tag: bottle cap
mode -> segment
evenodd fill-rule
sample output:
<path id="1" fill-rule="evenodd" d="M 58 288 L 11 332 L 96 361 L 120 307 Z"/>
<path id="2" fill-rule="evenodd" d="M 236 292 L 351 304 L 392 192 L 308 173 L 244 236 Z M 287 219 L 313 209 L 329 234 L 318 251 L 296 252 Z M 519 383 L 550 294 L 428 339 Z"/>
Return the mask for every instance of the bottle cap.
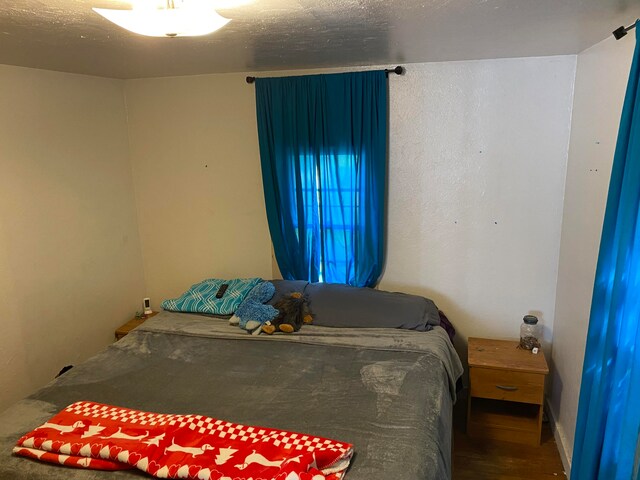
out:
<path id="1" fill-rule="evenodd" d="M 538 323 L 538 319 L 536 316 L 532 315 L 525 315 L 523 318 L 524 323 L 530 325 L 535 325 Z"/>

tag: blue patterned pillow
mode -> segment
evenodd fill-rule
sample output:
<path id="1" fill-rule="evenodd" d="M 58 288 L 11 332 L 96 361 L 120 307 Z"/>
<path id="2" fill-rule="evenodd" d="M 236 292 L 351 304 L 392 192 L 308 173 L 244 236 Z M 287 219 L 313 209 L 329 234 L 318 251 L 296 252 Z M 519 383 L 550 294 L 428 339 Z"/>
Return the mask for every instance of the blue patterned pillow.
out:
<path id="1" fill-rule="evenodd" d="M 161 305 L 164 310 L 193 313 L 199 313 L 223 315 L 232 314 L 242 302 L 246 296 L 263 279 L 257 278 L 249 278 L 247 279 L 234 279 L 230 280 L 218 279 L 207 279 L 190 287 L 185 293 L 178 298 L 165 300 Z M 221 299 L 216 298 L 216 294 L 223 283 L 229 286 Z"/>

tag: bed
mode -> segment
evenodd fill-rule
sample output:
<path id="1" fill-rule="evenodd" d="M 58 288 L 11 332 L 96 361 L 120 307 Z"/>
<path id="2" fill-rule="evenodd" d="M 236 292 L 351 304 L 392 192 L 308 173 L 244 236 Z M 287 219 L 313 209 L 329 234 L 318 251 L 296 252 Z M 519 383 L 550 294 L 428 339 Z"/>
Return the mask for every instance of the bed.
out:
<path id="1" fill-rule="evenodd" d="M 87 400 L 154 412 L 200 414 L 243 424 L 267 426 L 332 438 L 354 444 L 355 451 L 346 480 L 433 480 L 451 478 L 451 425 L 456 383 L 462 372 L 460 361 L 444 329 L 436 326 L 427 332 L 386 328 L 332 328 L 310 325 L 293 335 L 251 336 L 222 320 L 194 314 L 162 312 L 99 354 L 69 371 L 29 397 L 15 404 L 0 415 L 0 479 L 55 479 L 82 480 L 146 478 L 138 471 L 109 472 L 74 469 L 41 463 L 12 455 L 12 448 L 18 438 L 73 402 Z"/>

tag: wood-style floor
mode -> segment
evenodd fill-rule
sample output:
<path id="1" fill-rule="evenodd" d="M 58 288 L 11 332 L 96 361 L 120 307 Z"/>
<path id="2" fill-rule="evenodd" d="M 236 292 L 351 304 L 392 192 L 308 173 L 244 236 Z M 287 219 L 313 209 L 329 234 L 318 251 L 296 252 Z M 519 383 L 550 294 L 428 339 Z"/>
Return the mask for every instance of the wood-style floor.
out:
<path id="1" fill-rule="evenodd" d="M 556 443 L 548 423 L 543 424 L 541 447 L 533 447 L 505 442 L 480 440 L 468 437 L 465 432 L 466 414 L 466 397 L 458 401 L 454 410 L 454 440 L 453 463 L 453 480 L 531 480 L 562 479 L 566 478 Z"/>

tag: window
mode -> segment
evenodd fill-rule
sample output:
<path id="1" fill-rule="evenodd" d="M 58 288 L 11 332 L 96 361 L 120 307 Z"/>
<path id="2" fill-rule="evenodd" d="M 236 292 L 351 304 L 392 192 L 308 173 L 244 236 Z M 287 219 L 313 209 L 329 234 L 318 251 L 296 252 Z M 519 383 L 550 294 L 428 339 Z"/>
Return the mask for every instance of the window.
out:
<path id="1" fill-rule="evenodd" d="M 353 273 L 355 252 L 354 231 L 357 223 L 359 202 L 359 188 L 357 184 L 357 168 L 355 156 L 346 154 L 324 155 L 317 161 L 310 155 L 301 155 L 300 160 L 304 174 L 302 178 L 302 187 L 305 216 L 305 230 L 309 245 L 315 250 L 314 257 L 318 260 L 319 268 L 318 276 L 320 282 L 340 283 L 351 277 Z"/>

